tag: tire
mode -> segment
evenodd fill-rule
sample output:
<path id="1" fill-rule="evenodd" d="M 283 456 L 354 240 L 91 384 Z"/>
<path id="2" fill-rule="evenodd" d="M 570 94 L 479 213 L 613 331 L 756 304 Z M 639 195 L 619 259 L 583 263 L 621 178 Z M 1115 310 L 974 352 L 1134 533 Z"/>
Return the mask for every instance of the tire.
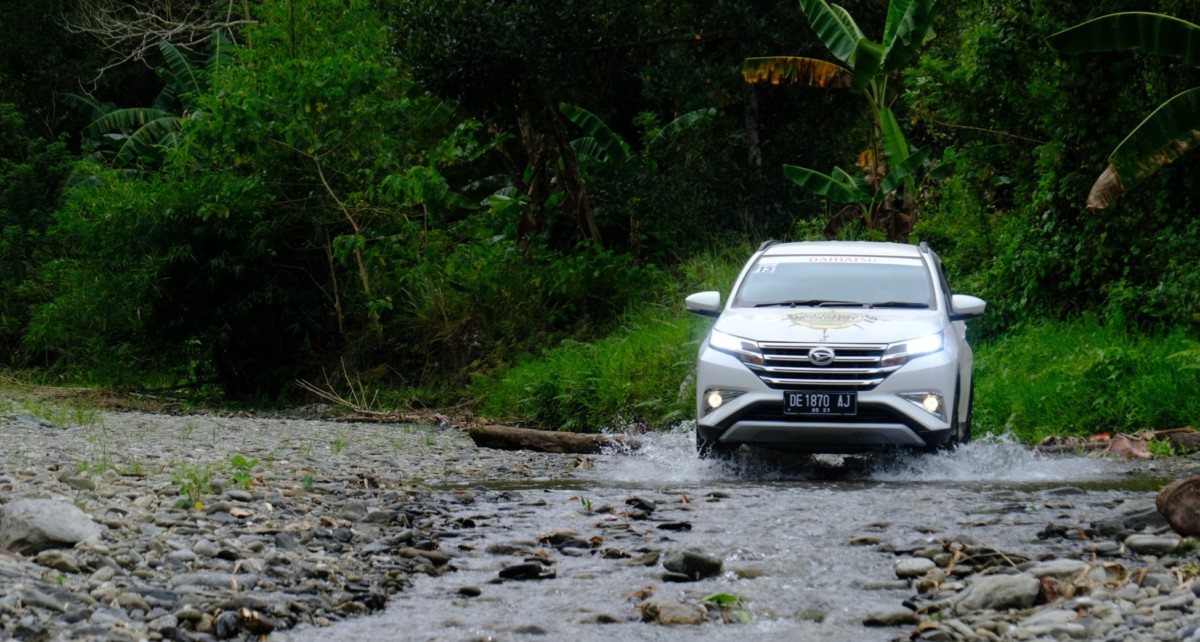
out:
<path id="1" fill-rule="evenodd" d="M 973 408 L 974 388 L 974 382 L 972 378 L 971 386 L 969 390 L 967 415 L 960 428 L 960 445 L 964 445 L 970 442 L 972 438 Z"/>
<path id="2" fill-rule="evenodd" d="M 960 401 L 959 384 L 956 382 L 955 399 L 955 404 L 951 414 L 951 426 L 944 441 L 921 449 L 927 453 L 937 453 L 952 452 L 960 445 L 969 441 L 969 425 L 964 426 L 959 420 L 959 405 Z"/>

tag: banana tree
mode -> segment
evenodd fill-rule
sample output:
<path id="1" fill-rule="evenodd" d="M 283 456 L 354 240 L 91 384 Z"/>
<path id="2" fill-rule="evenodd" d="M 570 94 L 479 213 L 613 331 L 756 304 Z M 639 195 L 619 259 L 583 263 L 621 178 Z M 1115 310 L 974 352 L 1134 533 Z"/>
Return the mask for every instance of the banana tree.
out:
<path id="1" fill-rule="evenodd" d="M 1088 209 L 1105 209 L 1122 193 L 1173 161 L 1200 143 L 1200 87 L 1184 91 L 1165 101 L 1129 133 L 1108 158 L 1108 165 L 1092 186 L 1087 201 Z M 1189 65 L 1200 68 L 1200 26 L 1163 14 L 1140 12 L 1124 12 L 1102 16 L 1048 36 L 1047 43 L 1059 52 L 1073 54 L 1107 51 L 1138 50 L 1158 55 L 1181 58 Z"/>
<path id="2" fill-rule="evenodd" d="M 747 58 L 743 63 L 742 72 L 746 82 L 778 84 L 785 82 L 821 88 L 844 88 L 865 98 L 871 115 L 871 147 L 858 156 L 862 176 L 854 176 L 837 167 L 830 175 L 794 165 L 785 165 L 785 175 L 804 188 L 846 205 L 831 221 L 826 233 L 832 235 L 848 218 L 860 216 L 869 229 L 882 230 L 891 238 L 904 237 L 910 229 L 915 217 L 915 206 L 912 201 L 915 174 L 928 162 L 929 149 L 914 150 L 908 143 L 890 106 L 887 82 L 891 74 L 912 61 L 918 54 L 921 46 L 933 35 L 932 24 L 936 0 L 890 0 L 883 36 L 878 42 L 867 38 L 844 7 L 821 0 L 799 0 L 800 6 L 818 36 L 839 63 L 809 57 L 779 56 Z"/>
<path id="3" fill-rule="evenodd" d="M 89 113 L 93 120 L 82 132 L 92 151 L 92 158 L 116 168 L 124 168 L 133 171 L 158 165 L 162 159 L 163 150 L 176 145 L 178 133 L 184 119 L 198 115 L 192 109 L 193 101 L 205 88 L 204 71 L 197 68 L 177 47 L 166 41 L 160 41 L 159 49 L 167 66 L 158 70 L 166 82 L 150 107 L 116 108 L 85 96 L 70 95 L 66 97 L 70 104 Z M 211 71 L 219 64 L 229 41 L 218 34 L 212 39 L 213 49 L 205 69 Z"/>
<path id="4" fill-rule="evenodd" d="M 559 107 L 569 121 L 583 129 L 587 136 L 570 141 L 581 163 L 595 161 L 602 163 L 627 162 L 635 158 L 630 145 L 597 116 L 584 108 L 564 103 Z M 704 118 L 715 114 L 716 110 L 712 108 L 702 108 L 682 115 L 661 128 L 647 140 L 645 149 L 640 157 L 652 170 L 656 169 L 656 164 L 647 152 L 659 144 L 672 138 Z"/>

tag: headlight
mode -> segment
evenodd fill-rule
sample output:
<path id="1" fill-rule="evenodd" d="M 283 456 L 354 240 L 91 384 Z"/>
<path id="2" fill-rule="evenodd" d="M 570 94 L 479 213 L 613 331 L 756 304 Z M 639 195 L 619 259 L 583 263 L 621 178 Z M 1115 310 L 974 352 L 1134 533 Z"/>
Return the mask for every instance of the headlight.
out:
<path id="1" fill-rule="evenodd" d="M 733 355 L 744 363 L 762 366 L 763 358 L 756 343 L 715 330 L 709 335 L 709 344 L 713 349 Z"/>
<path id="2" fill-rule="evenodd" d="M 917 357 L 937 352 L 943 349 L 944 343 L 944 333 L 939 333 L 900 343 L 889 345 L 880 364 L 886 367 L 893 366 L 900 366 Z"/>

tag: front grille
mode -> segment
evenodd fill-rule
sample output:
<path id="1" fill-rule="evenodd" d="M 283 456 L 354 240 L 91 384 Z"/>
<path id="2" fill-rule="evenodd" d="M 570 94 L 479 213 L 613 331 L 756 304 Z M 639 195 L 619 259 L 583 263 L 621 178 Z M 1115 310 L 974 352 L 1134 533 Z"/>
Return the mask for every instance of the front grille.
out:
<path id="1" fill-rule="evenodd" d="M 782 390 L 817 390 L 840 389 L 865 391 L 873 389 L 899 366 L 881 366 L 887 344 L 813 344 L 788 343 L 758 343 L 763 359 L 763 365 L 747 364 L 769 387 Z M 810 359 L 811 352 L 819 347 L 832 350 L 835 356 L 833 362 L 824 366 L 816 366 Z"/>

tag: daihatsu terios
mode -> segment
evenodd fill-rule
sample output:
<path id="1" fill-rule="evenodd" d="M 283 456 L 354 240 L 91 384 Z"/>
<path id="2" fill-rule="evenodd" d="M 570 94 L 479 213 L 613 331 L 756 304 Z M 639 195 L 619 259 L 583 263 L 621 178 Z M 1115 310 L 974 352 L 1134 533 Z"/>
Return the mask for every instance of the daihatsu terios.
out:
<path id="1" fill-rule="evenodd" d="M 767 242 L 762 245 L 741 271 L 723 308 L 717 291 L 694 293 L 685 301 L 689 311 L 717 319 L 699 351 L 696 396 L 697 410 L 696 443 L 700 457 L 724 456 L 742 444 L 811 453 L 853 453 L 900 447 L 924 450 L 951 448 L 971 439 L 973 353 L 966 340 L 966 320 L 983 315 L 986 303 L 977 297 L 951 293 L 938 256 L 926 246 L 876 242 Z"/>

